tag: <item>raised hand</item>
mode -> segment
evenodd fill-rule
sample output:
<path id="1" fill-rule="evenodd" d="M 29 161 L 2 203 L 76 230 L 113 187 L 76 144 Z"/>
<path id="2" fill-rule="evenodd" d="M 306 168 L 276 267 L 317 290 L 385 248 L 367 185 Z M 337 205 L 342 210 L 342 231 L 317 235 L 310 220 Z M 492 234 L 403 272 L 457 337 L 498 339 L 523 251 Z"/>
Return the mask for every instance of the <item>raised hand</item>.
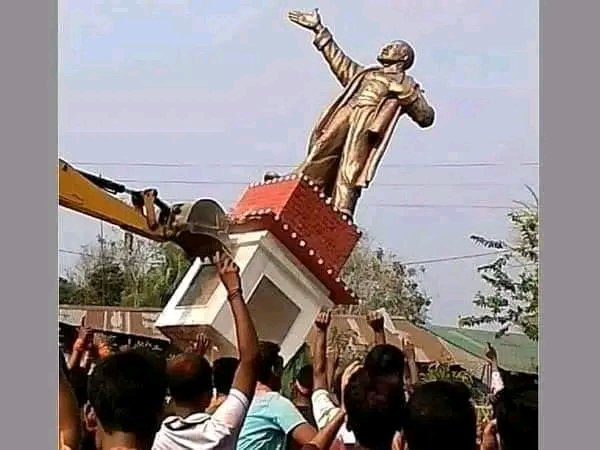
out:
<path id="1" fill-rule="evenodd" d="M 94 335 L 93 331 L 90 327 L 86 325 L 86 320 L 84 315 L 81 321 L 80 326 L 78 329 L 78 335 L 77 340 L 75 345 L 76 345 L 78 351 L 82 351 L 86 350 L 91 346 L 93 339 Z"/>
<path id="2" fill-rule="evenodd" d="M 407 361 L 412 361 L 412 362 L 416 361 L 416 354 L 415 347 L 411 340 L 407 338 L 405 338 L 402 342 L 402 349 L 404 354 Z"/>
<path id="3" fill-rule="evenodd" d="M 188 347 L 187 351 L 199 354 L 199 355 L 204 356 L 208 350 L 210 346 L 210 341 L 207 336 L 203 333 L 198 333 L 195 340 L 191 342 L 189 347 Z"/>
<path id="4" fill-rule="evenodd" d="M 488 342 L 487 345 L 487 350 L 485 356 L 489 361 L 493 363 L 497 363 L 498 361 L 498 357 L 497 352 L 493 346 Z"/>
<path id="5" fill-rule="evenodd" d="M 328 328 L 331 322 L 331 312 L 329 311 L 323 311 L 325 312 L 320 312 L 317 316 L 314 323 L 315 323 L 316 328 L 320 331 L 327 331 Z"/>
<path id="6" fill-rule="evenodd" d="M 372 329 L 374 333 L 374 344 L 379 345 L 386 344 L 386 337 L 384 327 L 384 318 L 382 314 L 378 312 L 368 312 L 366 319 Z"/>
<path id="7" fill-rule="evenodd" d="M 288 14 L 288 19 L 292 22 L 302 27 L 313 31 L 317 29 L 321 24 L 321 18 L 317 7 L 315 9 L 309 12 L 297 11 L 290 11 Z"/>
<path id="8" fill-rule="evenodd" d="M 241 281 L 239 273 L 239 268 L 232 258 L 227 255 L 216 252 L 215 261 L 221 282 L 224 284 L 229 296 L 237 293 L 241 293 Z"/>
<path id="9" fill-rule="evenodd" d="M 378 312 L 372 311 L 374 312 L 369 312 L 367 315 L 367 320 L 370 326 L 373 330 L 375 332 L 380 332 L 384 330 L 384 317 Z"/>

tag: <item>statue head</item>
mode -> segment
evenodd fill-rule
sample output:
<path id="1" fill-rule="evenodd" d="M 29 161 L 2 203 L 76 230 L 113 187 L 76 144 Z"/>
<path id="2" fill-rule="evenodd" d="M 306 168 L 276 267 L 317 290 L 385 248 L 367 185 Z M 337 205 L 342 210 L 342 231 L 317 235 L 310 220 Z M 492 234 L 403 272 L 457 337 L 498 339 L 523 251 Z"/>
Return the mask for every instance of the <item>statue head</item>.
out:
<path id="1" fill-rule="evenodd" d="M 403 70 L 407 70 L 413 65 L 415 56 L 414 51 L 410 44 L 404 41 L 396 40 L 385 45 L 379 52 L 377 59 L 383 66 L 388 66 L 401 63 Z"/>

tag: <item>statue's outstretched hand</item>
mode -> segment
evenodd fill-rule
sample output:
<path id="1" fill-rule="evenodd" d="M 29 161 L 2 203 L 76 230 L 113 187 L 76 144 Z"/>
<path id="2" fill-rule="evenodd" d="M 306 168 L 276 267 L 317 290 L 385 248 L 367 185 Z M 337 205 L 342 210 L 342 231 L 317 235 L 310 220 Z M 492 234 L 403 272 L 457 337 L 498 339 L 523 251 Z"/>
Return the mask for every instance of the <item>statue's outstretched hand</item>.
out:
<path id="1" fill-rule="evenodd" d="M 321 24 L 321 18 L 319 12 L 317 8 L 309 12 L 295 11 L 290 11 L 288 14 L 288 19 L 292 22 L 302 27 L 313 31 L 317 29 Z"/>

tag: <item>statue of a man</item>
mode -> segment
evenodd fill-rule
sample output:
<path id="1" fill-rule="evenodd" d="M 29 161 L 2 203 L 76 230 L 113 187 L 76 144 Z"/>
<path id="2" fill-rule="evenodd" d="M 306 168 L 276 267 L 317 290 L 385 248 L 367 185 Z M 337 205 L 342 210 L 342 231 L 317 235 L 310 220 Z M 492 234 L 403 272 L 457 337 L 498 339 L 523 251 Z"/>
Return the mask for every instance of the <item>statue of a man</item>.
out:
<path id="1" fill-rule="evenodd" d="M 427 102 L 419 85 L 406 72 L 414 63 L 414 49 L 405 41 L 394 41 L 384 46 L 377 57 L 380 65 L 364 67 L 347 56 L 334 40 L 330 31 L 322 25 L 319 13 L 316 9 L 310 12 L 291 11 L 288 16 L 291 21 L 314 32 L 314 45 L 324 57 L 334 75 L 344 88 L 340 96 L 327 108 L 310 135 L 307 158 L 295 171 L 308 176 L 316 183 L 322 186 L 326 194 L 333 198 L 334 206 L 352 217 L 362 189 L 368 187 L 385 150 L 400 116 L 406 114 L 422 128 L 430 127 L 434 121 L 434 110 Z"/>

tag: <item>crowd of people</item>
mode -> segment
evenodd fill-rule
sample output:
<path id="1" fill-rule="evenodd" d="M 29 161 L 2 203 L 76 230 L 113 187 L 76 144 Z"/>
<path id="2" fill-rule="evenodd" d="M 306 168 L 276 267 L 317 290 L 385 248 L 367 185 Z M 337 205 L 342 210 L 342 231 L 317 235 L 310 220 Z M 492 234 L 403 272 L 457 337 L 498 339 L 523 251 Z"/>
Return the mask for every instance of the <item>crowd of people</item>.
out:
<path id="1" fill-rule="evenodd" d="M 386 343 L 382 317 L 371 314 L 368 319 L 374 332 L 374 345 L 363 360 L 353 362 L 346 367 L 336 368 L 327 352 L 327 336 L 331 318 L 331 312 L 321 312 L 315 320 L 315 339 L 312 351 L 312 365 L 301 368 L 292 381 L 290 399 L 281 394 L 284 364 L 278 344 L 259 341 L 242 293 L 238 267 L 229 257 L 217 255 L 216 262 L 220 278 L 227 291 L 237 339 L 237 358 L 220 358 L 210 364 L 204 355 L 210 343 L 202 334 L 182 353 L 166 358 L 144 349 L 122 349 L 116 352 L 94 343 L 92 331 L 83 326 L 68 358 L 59 352 L 59 447 L 63 450 L 128 450 L 211 449 L 272 450 L 294 449 L 331 450 L 359 449 L 368 450 L 532 450 L 538 447 L 537 387 L 513 386 L 503 382 L 495 353 L 489 354 L 493 368 L 491 398 L 494 413 L 478 440 L 475 407 L 466 385 L 452 381 L 419 382 L 414 347 L 408 342 L 402 350 Z"/>

